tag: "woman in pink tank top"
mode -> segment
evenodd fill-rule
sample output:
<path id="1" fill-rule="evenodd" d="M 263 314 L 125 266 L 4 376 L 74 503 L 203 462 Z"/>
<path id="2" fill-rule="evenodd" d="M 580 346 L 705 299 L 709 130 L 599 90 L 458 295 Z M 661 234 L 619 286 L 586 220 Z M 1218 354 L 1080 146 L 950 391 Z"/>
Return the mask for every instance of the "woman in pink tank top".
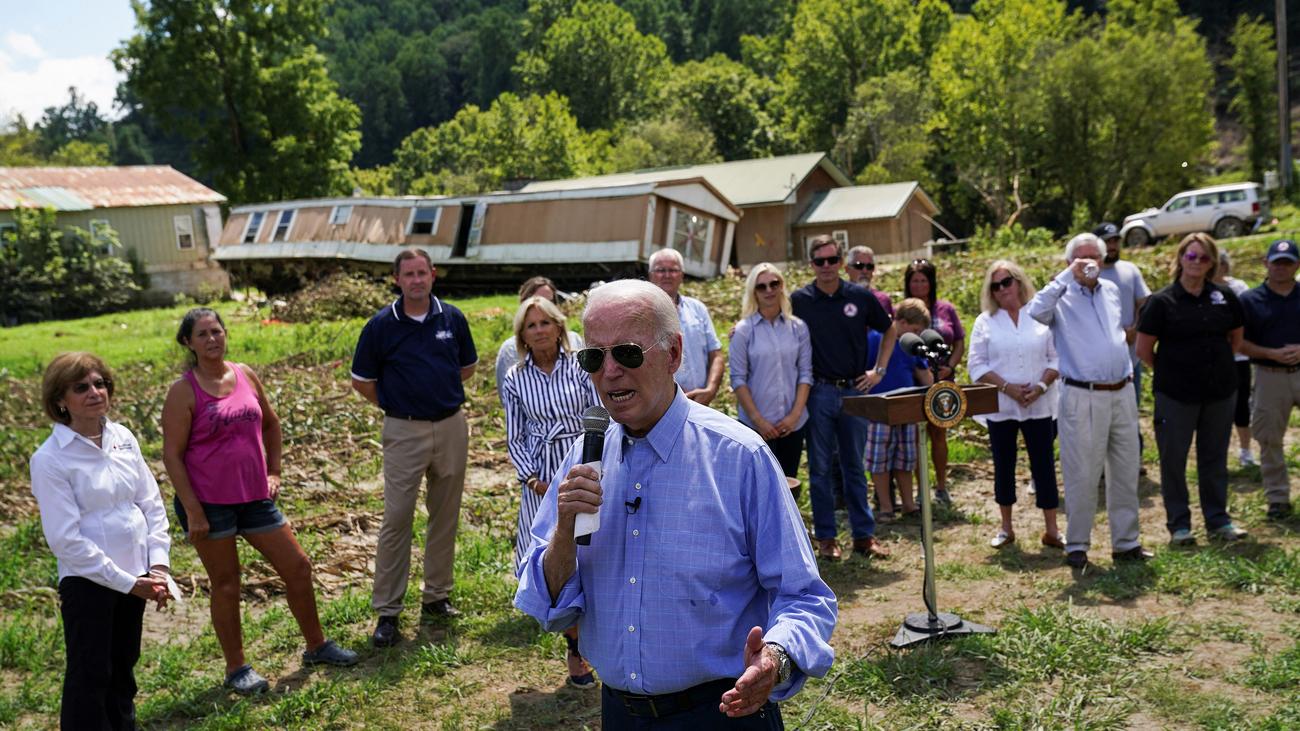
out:
<path id="1" fill-rule="evenodd" d="M 281 425 L 256 374 L 246 365 L 226 361 L 226 330 L 218 312 L 198 307 L 184 315 L 176 339 L 186 349 L 191 367 L 170 388 L 163 408 L 164 462 L 175 492 L 174 508 L 211 581 L 211 619 L 227 665 L 224 686 L 244 695 L 267 691 L 270 684 L 245 661 L 240 613 L 240 567 L 235 539 L 239 534 L 269 561 L 285 583 L 287 600 L 305 638 L 304 664 L 353 665 L 359 656 L 324 637 L 317 612 L 311 564 L 274 501 L 280 489 Z"/>

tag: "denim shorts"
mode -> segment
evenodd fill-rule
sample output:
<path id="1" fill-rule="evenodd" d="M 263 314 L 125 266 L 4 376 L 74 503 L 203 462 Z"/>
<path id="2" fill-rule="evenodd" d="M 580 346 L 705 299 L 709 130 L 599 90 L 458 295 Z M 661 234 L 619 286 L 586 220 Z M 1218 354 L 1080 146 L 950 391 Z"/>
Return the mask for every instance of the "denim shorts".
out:
<path id="1" fill-rule="evenodd" d="M 272 499 L 265 499 L 236 504 L 221 504 L 201 503 L 209 525 L 208 539 L 221 539 L 239 534 L 246 535 L 270 532 L 288 523 Z M 178 522 L 185 533 L 189 532 L 186 511 L 178 498 L 174 498 L 173 505 Z"/>

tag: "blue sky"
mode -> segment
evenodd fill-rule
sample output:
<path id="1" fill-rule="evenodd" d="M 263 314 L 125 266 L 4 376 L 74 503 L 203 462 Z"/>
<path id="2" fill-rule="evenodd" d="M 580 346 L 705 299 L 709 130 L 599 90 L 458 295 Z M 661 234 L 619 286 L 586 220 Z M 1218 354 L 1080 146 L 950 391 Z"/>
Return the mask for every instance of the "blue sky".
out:
<path id="1" fill-rule="evenodd" d="M 76 86 L 79 92 L 98 105 L 101 112 L 113 118 L 119 115 L 112 107 L 116 84 L 121 78 L 107 58 L 110 51 L 132 34 L 135 18 L 127 0 L 3 0 L 0 25 L 0 124 L 22 113 L 30 123 L 39 119 L 45 107 L 61 105 L 66 101 L 68 86 Z"/>

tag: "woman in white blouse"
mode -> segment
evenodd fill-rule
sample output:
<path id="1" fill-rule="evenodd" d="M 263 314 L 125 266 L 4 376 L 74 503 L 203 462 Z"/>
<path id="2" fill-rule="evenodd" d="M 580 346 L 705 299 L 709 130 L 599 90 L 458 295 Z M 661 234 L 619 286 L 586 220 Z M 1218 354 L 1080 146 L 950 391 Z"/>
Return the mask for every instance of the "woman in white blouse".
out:
<path id="1" fill-rule="evenodd" d="M 135 728 L 134 698 L 137 690 L 133 670 L 140 653 L 143 611 L 147 600 L 161 608 L 168 599 L 169 529 L 159 489 L 131 431 L 107 418 L 114 387 L 112 373 L 100 358 L 89 353 L 67 353 L 56 357 L 45 370 L 42 388 L 44 410 L 55 423 L 52 433 L 30 459 L 31 489 L 38 502 L 45 539 L 58 562 L 60 609 L 64 625 L 66 664 L 60 719 L 62 728 Z"/>
<path id="2" fill-rule="evenodd" d="M 1020 311 L 1034 294 L 1034 287 L 1018 264 L 1000 259 L 988 268 L 981 287 L 982 310 L 972 329 L 968 369 L 974 381 L 995 385 L 999 391 L 999 411 L 986 416 L 995 471 L 995 498 L 1001 513 L 1000 530 L 990 542 L 995 549 L 1015 543 L 1011 511 L 1016 501 L 1016 450 L 1018 433 L 1024 435 L 1032 476 L 1036 489 L 1036 505 L 1044 512 L 1045 530 L 1040 539 L 1044 546 L 1059 549 L 1065 548 L 1055 519 L 1059 504 L 1053 450 L 1057 401 L 1051 387 L 1058 375 L 1058 361 L 1050 329 Z"/>

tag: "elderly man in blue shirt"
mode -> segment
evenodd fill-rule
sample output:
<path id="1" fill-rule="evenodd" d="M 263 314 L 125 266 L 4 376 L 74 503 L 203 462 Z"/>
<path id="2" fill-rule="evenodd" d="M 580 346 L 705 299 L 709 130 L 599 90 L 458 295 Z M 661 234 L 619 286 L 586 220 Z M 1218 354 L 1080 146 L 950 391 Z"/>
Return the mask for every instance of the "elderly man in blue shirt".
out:
<path id="1" fill-rule="evenodd" d="M 682 345 L 682 362 L 674 376 L 675 380 L 683 389 L 687 398 L 708 406 L 719 391 L 725 366 L 720 343 L 707 307 L 700 300 L 680 294 L 680 288 L 684 278 L 684 260 L 679 252 L 669 247 L 654 252 L 649 259 L 650 281 L 664 291 L 674 303 L 681 327 Z"/>
<path id="2" fill-rule="evenodd" d="M 523 562 L 515 604 L 552 632 L 577 624 L 581 630 L 581 649 L 602 679 L 602 724 L 604 728 L 783 728 L 777 702 L 795 695 L 809 675 L 823 677 L 835 657 L 829 641 L 837 615 L 836 597 L 820 578 L 801 519 L 774 456 L 755 432 L 725 415 L 687 399 L 672 378 L 682 359 L 682 338 L 674 304 L 661 290 L 643 281 L 617 281 L 592 290 L 583 318 L 587 347 L 577 355 L 611 415 L 601 461 L 603 472 L 579 463 L 582 449 L 576 445 L 554 480 L 532 526 L 532 545 Z M 598 514 L 599 526 L 588 546 L 575 545 L 575 521 L 579 514 Z"/>
<path id="3" fill-rule="evenodd" d="M 1067 267 L 1037 293 L 1027 306 L 1030 316 L 1048 326 L 1053 332 L 1063 385 L 1058 421 L 1060 456 L 1068 521 L 1066 536 L 1067 564 L 1079 570 L 1086 566 L 1097 502 L 1097 490 L 1104 465 L 1107 510 L 1114 561 L 1145 560 L 1153 556 L 1139 542 L 1139 503 L 1137 491 L 1140 461 L 1137 406 L 1133 390 L 1133 372 L 1124 326 L 1120 290 L 1115 284 L 1100 277 L 1104 245 L 1095 234 L 1083 233 L 1072 238 L 1066 248 Z"/>

